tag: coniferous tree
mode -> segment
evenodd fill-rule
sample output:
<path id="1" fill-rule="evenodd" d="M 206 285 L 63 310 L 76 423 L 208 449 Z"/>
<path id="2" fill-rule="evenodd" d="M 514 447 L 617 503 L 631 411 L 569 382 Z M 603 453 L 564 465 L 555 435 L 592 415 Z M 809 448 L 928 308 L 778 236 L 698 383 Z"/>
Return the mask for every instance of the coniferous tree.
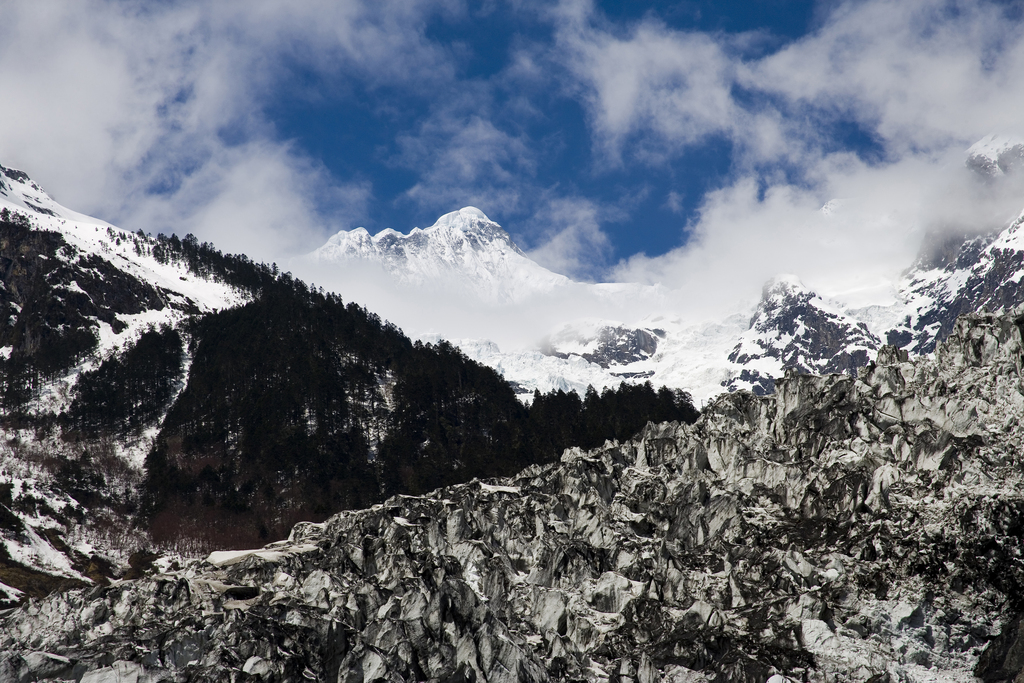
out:
<path id="1" fill-rule="evenodd" d="M 593 447 L 610 438 L 628 439 L 649 420 L 693 419 L 696 414 L 686 395 L 625 384 L 605 391 L 536 393 L 530 406 L 523 406 L 508 383 L 493 370 L 468 359 L 450 343 L 414 344 L 392 325 L 360 307 L 308 286 L 276 268 L 222 252 L 190 235 L 149 237 L 111 232 L 112 240 L 132 239 L 131 249 L 245 291 L 249 304 L 203 315 L 193 305 L 179 329 L 152 329 L 81 376 L 66 412 L 58 421 L 66 439 L 85 441 L 82 453 L 62 476 L 77 490 L 97 474 L 89 440 L 128 435 L 159 424 L 159 433 L 146 462 L 146 519 L 156 540 L 199 537 L 219 546 L 245 545 L 284 535 L 296 520 L 323 518 L 342 509 L 365 506 L 394 493 L 418 493 L 477 477 L 508 476 L 531 464 L 555 461 L 567 446 Z M 26 263 L 19 285 L 0 292 L 41 292 L 21 307 L 16 326 L 0 329 L 3 344 L 15 348 L 0 364 L 0 388 L 7 421 L 43 382 L 70 368 L 95 347 L 98 319 L 120 332 L 125 326 L 118 316 L 166 306 L 161 294 L 95 256 L 81 256 L 82 270 L 65 274 L 62 259 L 32 257 L 62 248 L 60 234 L 35 231 L 14 218 L 0 215 L 8 244 L 30 245 L 28 252 L 9 255 Z M 66 283 L 58 296 L 49 296 L 55 283 Z M 69 285 L 74 280 L 87 294 Z"/>

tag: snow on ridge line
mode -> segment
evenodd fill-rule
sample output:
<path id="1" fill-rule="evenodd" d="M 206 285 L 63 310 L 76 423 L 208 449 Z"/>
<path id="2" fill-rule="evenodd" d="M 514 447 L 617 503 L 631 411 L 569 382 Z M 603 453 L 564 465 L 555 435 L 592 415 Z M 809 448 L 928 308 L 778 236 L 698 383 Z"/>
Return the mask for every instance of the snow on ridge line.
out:
<path id="1" fill-rule="evenodd" d="M 447 229 L 463 232 L 469 231 L 477 223 L 483 223 L 494 227 L 499 234 L 503 234 L 511 244 L 511 239 L 505 231 L 498 224 L 487 217 L 485 213 L 475 207 L 469 206 L 440 216 L 431 227 L 423 228 L 415 227 L 411 229 L 409 233 L 403 233 L 393 228 L 384 228 L 376 233 L 371 233 L 364 227 L 359 227 L 349 230 L 341 230 L 330 237 L 325 245 L 331 244 L 342 245 L 351 237 L 368 238 L 375 246 L 388 237 L 400 240 L 406 240 L 416 235 L 432 235 Z"/>
<path id="2" fill-rule="evenodd" d="M 97 345 L 93 353 L 86 355 L 76 366 L 44 388 L 28 407 L 29 410 L 51 410 L 59 412 L 67 407 L 71 394 L 68 390 L 82 372 L 95 368 L 102 359 L 134 342 L 150 327 L 159 327 L 164 324 L 177 325 L 186 315 L 182 309 L 194 307 L 200 311 L 211 312 L 244 304 L 248 297 L 234 286 L 192 274 L 182 263 L 158 261 L 152 254 L 153 240 L 69 210 L 57 203 L 24 173 L 0 167 L 0 208 L 28 218 L 32 229 L 59 234 L 73 250 L 57 250 L 55 257 L 76 271 L 92 269 L 81 257 L 90 256 L 101 258 L 114 268 L 152 287 L 165 301 L 163 308 L 149 308 L 137 314 L 116 314 L 123 327 L 119 333 L 105 321 L 97 321 L 94 329 Z M 142 451 L 146 450 L 145 438 L 118 450 L 123 459 L 136 467 L 141 465 Z M 70 284 L 56 287 L 73 291 L 82 289 L 77 280 L 72 278 Z M 3 346 L 0 354 L 9 355 L 12 349 Z"/>
<path id="3" fill-rule="evenodd" d="M 518 303 L 528 298 L 574 284 L 570 278 L 547 269 L 529 258 L 515 243 L 506 231 L 476 207 L 466 207 L 444 215 L 426 229 L 415 228 L 405 234 L 389 228 L 372 235 L 364 228 L 340 231 L 329 238 L 321 247 L 298 259 L 306 265 L 326 266 L 330 268 L 326 276 L 345 279 L 345 269 L 335 267 L 345 263 L 359 261 L 380 266 L 395 283 L 417 287 L 431 285 L 490 304 Z M 343 284 L 334 283 L 333 288 L 340 292 L 352 285 L 347 281 Z"/>
<path id="4" fill-rule="evenodd" d="M 1019 145 L 1024 145 L 1024 139 L 1008 133 L 993 133 L 984 137 L 980 140 L 969 147 L 966 151 L 967 157 L 976 156 L 983 156 L 994 160 L 1002 153 Z"/>
<path id="5" fill-rule="evenodd" d="M 58 204 L 39 189 L 36 193 L 46 200 L 46 208 L 53 209 L 53 214 L 43 213 L 11 197 L 11 188 L 0 196 L 0 207 L 29 216 L 34 229 L 59 233 L 67 242 L 84 253 L 98 255 L 115 267 L 161 290 L 166 290 L 187 298 L 202 310 L 216 310 L 241 304 L 244 299 L 234 287 L 196 276 L 178 263 L 161 263 L 149 254 L 138 254 L 134 249 L 135 234 L 102 221 L 70 210 Z M 111 238 L 110 231 L 117 233 L 117 238 Z"/>

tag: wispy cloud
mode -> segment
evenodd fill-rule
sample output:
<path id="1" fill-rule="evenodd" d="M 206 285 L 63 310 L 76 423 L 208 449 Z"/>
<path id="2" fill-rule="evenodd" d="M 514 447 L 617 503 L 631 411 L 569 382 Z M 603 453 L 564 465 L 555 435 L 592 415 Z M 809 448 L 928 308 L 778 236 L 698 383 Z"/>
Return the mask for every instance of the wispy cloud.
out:
<path id="1" fill-rule="evenodd" d="M 891 286 L 914 259 L 926 231 L 976 233 L 1003 227 L 1024 207 L 1024 177 L 1008 177 L 997 183 L 986 183 L 965 168 L 963 151 L 956 148 L 941 158 L 909 156 L 897 162 L 874 167 L 850 155 L 826 157 L 811 171 L 821 182 L 812 188 L 784 184 L 762 187 L 755 178 L 746 177 L 705 197 L 699 218 L 690 226 L 691 238 L 685 246 L 654 259 L 639 255 L 619 263 L 613 274 L 618 280 L 662 284 L 694 295 L 678 299 L 677 311 L 700 318 L 713 318 L 757 299 L 762 283 L 778 273 L 796 273 L 809 286 L 823 294 L 862 302 L 885 304 L 895 293 Z M 835 198 L 830 211 L 822 211 L 823 197 Z"/>
<path id="2" fill-rule="evenodd" d="M 990 132 L 1020 125 L 1019 110 L 1024 101 L 1024 38 L 1020 20 L 1009 14 L 1010 4 L 973 1 L 957 2 L 878 0 L 841 5 L 817 32 L 741 70 L 741 84 L 780 95 L 797 115 L 837 113 L 854 119 L 877 136 L 891 154 L 900 155 L 970 143 Z"/>
<path id="3" fill-rule="evenodd" d="M 400 136 L 397 141 L 401 151 L 394 163 L 417 170 L 419 179 L 404 195 L 407 200 L 438 214 L 467 205 L 479 205 L 494 214 L 520 212 L 524 196 L 532 194 L 536 154 L 527 140 L 500 129 L 475 106 L 445 107 L 436 112 L 413 133 Z M 485 91 L 481 97 L 489 97 Z"/>
<path id="4" fill-rule="evenodd" d="M 879 0 L 840 3 L 808 36 L 765 54 L 760 35 L 726 35 L 674 30 L 651 17 L 627 27 L 609 25 L 586 0 L 567 0 L 556 15 L 559 27 L 553 57 L 575 76 L 588 109 L 596 148 L 617 159 L 625 154 L 642 163 L 680 155 L 712 136 L 728 136 L 737 146 L 739 154 L 757 162 L 814 160 L 837 144 L 832 126 L 839 120 L 859 124 L 894 156 L 967 144 L 989 132 L 1019 125 L 1019 110 L 1024 101 L 1024 43 L 1020 19 L 1011 17 L 1007 4 L 977 1 Z"/>
<path id="5" fill-rule="evenodd" d="M 1006 4 L 979 0 L 866 0 L 828 5 L 812 33 L 781 47 L 761 34 L 734 35 L 677 30 L 651 16 L 632 23 L 613 23 L 586 0 L 510 3 L 508 12 L 553 27 L 518 37 L 498 74 L 467 76 L 465 46 L 437 38 L 428 28 L 437 21 L 470 26 L 481 10 L 460 0 L 311 0 L 299 4 L 273 0 L 161 3 L 115 0 L 56 0 L 44 3 L 11 3 L 0 26 L 0 162 L 26 168 L 66 204 L 131 228 L 195 233 L 230 249 L 277 261 L 317 245 L 330 231 L 360 224 L 384 198 L 365 177 L 335 178 L 300 145 L 282 139 L 267 106 L 301 72 L 340 91 L 414 99 L 416 114 L 403 122 L 376 162 L 408 172 L 408 183 L 388 198 L 432 217 L 467 204 L 476 205 L 520 235 L 542 264 L 582 278 L 610 277 L 691 284 L 716 267 L 729 274 L 717 286 L 737 294 L 760 289 L 754 281 L 778 270 L 814 271 L 838 281 L 868 263 L 891 270 L 906 263 L 924 229 L 989 225 L 1016 200 L 1011 185 L 982 191 L 961 177 L 964 147 L 989 132 L 1014 130 L 1024 109 L 1024 27 Z M 628 224 L 639 187 L 711 140 L 726 140 L 732 171 L 689 221 L 690 242 L 662 258 L 633 257 L 615 266 L 608 226 Z M 569 179 L 545 173 L 554 148 L 570 137 L 545 106 L 557 100 L 576 100 L 585 112 L 586 128 L 572 143 L 591 147 Z M 676 213 L 695 198 L 688 188 L 666 187 L 655 202 Z M 593 190 L 586 182 L 613 172 L 638 181 L 621 191 Z M 846 217 L 823 219 L 816 210 L 833 196 L 851 199 Z M 850 152 L 844 129 L 871 140 L 877 153 L 864 159 Z"/>
<path id="6" fill-rule="evenodd" d="M 640 22 L 624 35 L 617 27 L 603 26 L 590 2 L 564 2 L 555 16 L 558 25 L 555 59 L 562 62 L 579 84 L 581 96 L 589 109 L 595 144 L 604 161 L 619 164 L 623 155 L 657 160 L 713 135 L 732 133 L 743 113 L 730 93 L 738 65 L 716 38 L 702 33 L 673 31 L 653 19 Z"/>
<path id="7" fill-rule="evenodd" d="M 125 207 L 125 224 L 148 226 L 154 231 L 183 233 L 182 226 L 228 252 L 243 253 L 267 261 L 284 261 L 291 255 L 304 253 L 322 243 L 326 231 L 335 227 L 337 223 L 329 224 L 317 207 L 328 205 L 332 213 L 341 216 L 365 216 L 372 191 L 368 184 L 350 183 L 341 185 L 329 182 L 329 174 L 299 155 L 290 153 L 286 146 L 263 142 L 252 142 L 218 149 L 197 169 L 186 175 L 171 193 L 147 193 Z"/>
<path id="8" fill-rule="evenodd" d="M 463 11 L 457 2 L 305 2 L 298 5 L 270 0 L 166 3 L 120 2 L 112 0 L 57 0 L 45 3 L 16 3 L 6 8 L 0 30 L 0 112 L 0 154 L 6 164 L 24 167 L 55 190 L 58 201 L 129 227 L 197 233 L 227 248 L 244 248 L 258 258 L 286 257 L 279 250 L 310 249 L 329 231 L 361 219 L 370 190 L 364 181 L 337 182 L 289 143 L 277 140 L 272 122 L 261 113 L 273 91 L 290 73 L 285 65 L 301 65 L 316 72 L 371 80 L 375 84 L 426 90 L 453 77 L 451 56 L 424 36 L 425 16 Z"/>
<path id="9" fill-rule="evenodd" d="M 579 197 L 552 197 L 540 204 L 534 215 L 526 221 L 534 234 L 538 235 L 537 245 L 529 252 L 531 258 L 551 270 L 585 281 L 595 279 L 603 274 L 607 259 L 612 252 L 610 242 L 601 225 L 613 217 L 617 210 L 602 206 L 595 201 Z"/>
<path id="10" fill-rule="evenodd" d="M 777 272 L 797 272 L 824 291 L 858 287 L 908 266 L 926 230 L 987 230 L 1019 212 L 1024 196 L 1018 182 L 982 187 L 964 168 L 965 148 L 988 132 L 1019 130 L 1024 87 L 1024 26 L 1002 3 L 870 0 L 838 4 L 809 35 L 784 47 L 765 51 L 758 37 L 711 35 L 674 30 L 650 17 L 629 26 L 609 25 L 589 2 L 563 2 L 555 56 L 577 77 L 592 129 L 594 150 L 617 164 L 656 169 L 716 136 L 733 143 L 733 181 L 704 197 L 699 213 L 689 222 L 689 243 L 660 258 L 634 256 L 610 272 L 615 279 L 667 283 L 697 291 L 709 309 L 758 292 L 760 283 Z M 872 140 L 876 153 L 859 159 L 842 138 L 844 127 Z M 834 196 L 848 199 L 840 213 L 826 217 L 818 209 Z"/>

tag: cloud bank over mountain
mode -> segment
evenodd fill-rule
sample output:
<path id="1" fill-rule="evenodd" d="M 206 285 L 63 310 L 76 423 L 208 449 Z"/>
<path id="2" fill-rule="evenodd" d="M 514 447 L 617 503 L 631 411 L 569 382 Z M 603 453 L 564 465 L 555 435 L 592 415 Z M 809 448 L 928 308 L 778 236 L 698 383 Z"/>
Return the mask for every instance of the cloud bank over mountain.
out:
<path id="1" fill-rule="evenodd" d="M 279 262 L 314 248 L 339 229 L 392 227 L 404 231 L 463 206 L 475 205 L 506 227 L 540 264 L 578 279 L 611 279 L 712 287 L 721 299 L 748 295 L 775 271 L 798 270 L 821 291 L 866 287 L 878 272 L 904 267 L 928 230 L 978 231 L 1004 223 L 1019 210 L 1020 179 L 984 184 L 964 171 L 965 148 L 988 133 L 1015 134 L 1024 95 L 1024 34 L 1019 7 L 1006 3 L 872 0 L 821 5 L 804 35 L 792 39 L 765 31 L 704 31 L 672 22 L 652 10 L 638 19 L 614 18 L 592 2 L 476 4 L 450 0 L 411 2 L 249 2 L 150 4 L 92 0 L 88 2 L 14 3 L 0 28 L 0 91 L 4 92 L 0 153 L 6 164 L 24 167 L 61 201 L 131 229 L 195 234 L 225 249 Z M 331 136 L 370 140 L 342 162 L 312 141 Z M 501 48 L 486 54 L 478 42 L 500 33 L 512 35 Z M 841 209 L 826 216 L 818 210 L 831 199 L 842 199 Z M 704 184 L 682 176 L 713 167 Z"/>

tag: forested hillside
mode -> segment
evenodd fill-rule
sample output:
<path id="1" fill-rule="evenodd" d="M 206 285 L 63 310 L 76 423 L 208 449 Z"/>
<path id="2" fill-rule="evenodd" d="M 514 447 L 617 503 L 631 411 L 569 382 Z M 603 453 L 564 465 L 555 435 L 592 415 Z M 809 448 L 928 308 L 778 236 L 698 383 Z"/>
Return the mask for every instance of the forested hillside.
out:
<path id="1" fill-rule="evenodd" d="M 78 251 L 57 232 L 37 230 L 20 215 L 10 214 L 0 222 L 3 295 L 12 314 L 2 330 L 3 428 L 31 429 L 74 453 L 64 482 L 84 499 L 101 500 L 134 518 L 158 542 L 198 542 L 202 545 L 240 546 L 282 537 L 297 520 L 321 520 L 338 510 L 364 507 L 396 493 L 417 494 L 470 479 L 509 475 L 533 463 L 551 462 L 568 446 L 594 447 L 609 439 L 628 439 L 651 420 L 695 420 L 697 415 L 686 393 L 630 384 L 598 394 L 537 393 L 526 407 L 499 373 L 468 358 L 452 345 L 416 343 L 369 311 L 242 256 L 226 255 L 198 240 L 107 231 L 117 247 L 182 271 L 182 277 L 234 287 L 244 303 L 205 313 L 187 299 L 116 268 L 114 260 Z M 119 501 L 103 492 L 111 477 L 110 445 L 143 439 L 150 444 L 136 501 Z M 169 308 L 176 314 L 104 355 L 97 342 L 104 330 L 124 329 L 123 317 Z M 64 399 L 46 399 L 58 380 L 67 382 Z"/>
<path id="2" fill-rule="evenodd" d="M 630 438 L 650 420 L 694 420 L 697 415 L 685 394 L 633 385 L 580 399 L 575 393 L 538 394 L 527 408 L 496 371 L 469 360 L 453 345 L 415 343 L 365 309 L 286 277 L 269 280 L 250 304 L 194 319 L 188 328 L 192 360 L 187 384 L 169 411 L 146 465 L 152 530 L 157 541 L 195 534 L 216 545 L 253 543 L 283 536 L 297 520 L 322 519 L 338 510 L 365 507 L 395 493 L 417 494 L 469 479 L 509 475 L 531 464 L 555 460 L 566 447 L 599 445 L 609 438 Z"/>

